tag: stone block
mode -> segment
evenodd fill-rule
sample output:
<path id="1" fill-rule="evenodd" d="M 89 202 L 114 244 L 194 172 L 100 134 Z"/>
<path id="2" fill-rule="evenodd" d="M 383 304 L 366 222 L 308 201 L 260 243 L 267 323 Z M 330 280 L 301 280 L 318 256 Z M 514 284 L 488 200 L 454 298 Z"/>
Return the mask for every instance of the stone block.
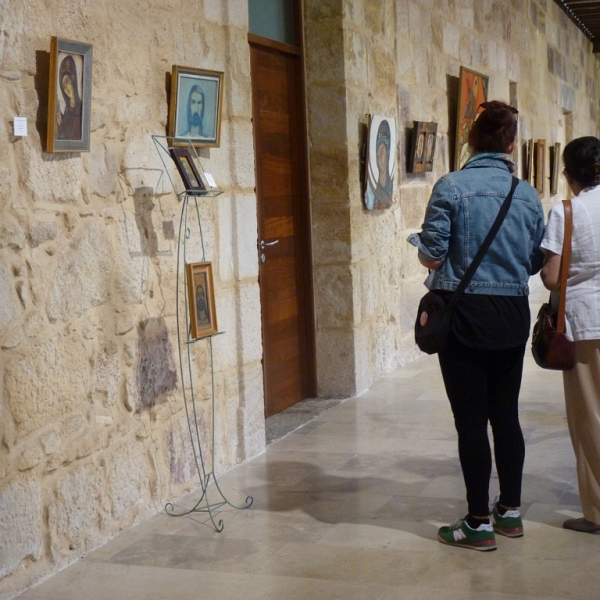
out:
<path id="1" fill-rule="evenodd" d="M 2 221 L 0 224 L 0 248 L 8 247 L 14 250 L 21 250 L 25 247 L 26 241 L 26 236 L 21 226 L 17 220 L 5 210 L 2 215 Z"/>
<path id="2" fill-rule="evenodd" d="M 130 441 L 113 450 L 112 456 L 107 458 L 107 462 L 112 465 L 107 477 L 107 498 L 110 503 L 113 519 L 121 520 L 127 518 L 130 522 L 134 514 L 143 511 L 147 505 L 150 495 L 150 478 L 155 479 L 154 464 L 147 456 L 142 443 L 138 441 Z"/>
<path id="3" fill-rule="evenodd" d="M 20 435 L 24 435 L 46 425 L 53 420 L 69 416 L 76 410 L 83 407 L 89 402 L 91 371 L 86 349 L 81 338 L 75 334 L 65 335 L 59 334 L 49 338 L 44 338 L 41 342 L 17 349 L 9 353 L 6 358 L 5 388 L 4 394 Z"/>
<path id="4" fill-rule="evenodd" d="M 329 265 L 349 262 L 352 255 L 352 237 L 349 207 L 332 204 L 330 205 L 320 205 L 313 208 L 313 229 L 312 233 L 313 255 L 313 265 Z"/>
<path id="5" fill-rule="evenodd" d="M 339 329 L 319 328 L 316 335 L 317 361 L 319 367 L 317 371 L 317 392 L 319 397 L 348 397 L 353 395 L 357 392 L 356 379 L 356 362 L 354 342 L 355 335 L 352 329 Z"/>
<path id="6" fill-rule="evenodd" d="M 330 151 L 345 146 L 347 138 L 346 125 L 346 94 L 343 86 L 313 85 L 308 91 L 307 101 L 308 105 L 309 141 L 313 146 L 319 149 L 326 149 Z"/>
<path id="7" fill-rule="evenodd" d="M 453 58 L 459 59 L 459 49 L 460 31 L 457 27 L 449 23 L 445 23 L 443 29 L 443 47 L 444 53 Z"/>
<path id="8" fill-rule="evenodd" d="M 59 480 L 56 488 L 54 500 L 49 507 L 49 524 L 54 547 L 68 544 L 72 547 L 77 547 L 91 535 L 95 534 L 99 523 L 99 514 L 103 512 L 102 501 L 104 485 L 106 474 L 103 468 L 94 464 L 88 464 L 69 473 Z"/>
<path id="9" fill-rule="evenodd" d="M 237 412 L 239 424 L 239 435 L 241 442 L 239 449 L 240 453 L 239 458 L 240 462 L 246 461 L 263 452 L 265 448 L 264 388 L 262 364 L 258 361 L 251 365 L 245 366 L 240 370 L 239 382 L 240 386 L 240 403 Z"/>
<path id="10" fill-rule="evenodd" d="M 96 357 L 94 368 L 94 400 L 98 401 L 107 406 L 113 406 L 119 397 L 120 371 L 120 357 L 117 345 L 113 342 L 109 341 L 100 349 Z"/>
<path id="11" fill-rule="evenodd" d="M 335 327 L 351 327 L 354 322 L 354 284 L 352 270 L 347 266 L 322 266 L 314 269 L 315 303 L 318 330 Z"/>
<path id="12" fill-rule="evenodd" d="M 262 336 L 262 326 L 260 296 L 260 289 L 257 281 L 241 285 L 237 288 L 239 312 L 237 318 L 239 337 L 238 347 L 240 351 L 238 357 L 238 361 L 244 364 L 255 361 L 260 361 L 263 355 Z"/>
<path id="13" fill-rule="evenodd" d="M 341 198 L 347 198 L 348 194 L 348 180 L 349 176 L 348 165 L 348 150 L 339 152 L 326 148 L 314 148 L 310 154 L 311 183 L 312 191 L 312 201 L 313 205 L 322 204 L 326 202 L 337 201 Z"/>
<path id="14" fill-rule="evenodd" d="M 235 236 L 233 236 L 234 273 L 236 280 L 241 281 L 249 278 L 254 280 L 258 278 L 259 261 L 258 242 L 257 201 L 255 195 L 235 195 L 234 200 L 234 220 Z"/>
<path id="15" fill-rule="evenodd" d="M 0 331 L 2 331 L 13 321 L 20 315 L 23 309 L 16 292 L 16 283 L 11 273 L 10 265 L 4 260 L 2 254 L 0 256 Z"/>
<path id="16" fill-rule="evenodd" d="M 111 287 L 110 282 L 113 265 L 113 248 L 107 235 L 106 228 L 100 222 L 92 221 L 82 226 L 70 245 L 60 253 L 58 264 L 53 276 L 48 296 L 47 313 L 50 321 L 66 320 L 83 315 L 88 309 L 101 305 L 109 300 Z"/>
<path id="17" fill-rule="evenodd" d="M 311 65 L 310 73 L 307 74 L 312 83 L 321 82 L 326 85 L 332 85 L 336 83 L 343 83 L 346 77 L 346 65 L 344 64 L 345 48 L 355 50 L 354 44 L 352 42 L 354 36 L 352 32 L 345 32 L 349 39 L 344 39 L 345 37 L 341 20 L 326 19 L 313 22 L 307 32 L 306 47 L 306 53 Z M 359 56 L 351 54 L 348 58 L 356 60 Z M 359 53 L 363 54 L 364 50 L 357 48 Z"/>
<path id="18" fill-rule="evenodd" d="M 41 447 L 37 446 L 26 449 L 20 457 L 19 456 L 18 467 L 19 471 L 25 471 L 30 469 L 36 466 L 41 463 L 45 456 L 44 452 Z"/>
<path id="19" fill-rule="evenodd" d="M 90 167 L 89 165 L 91 191 L 102 198 L 106 198 L 111 194 L 115 192 L 118 186 L 118 162 L 115 150 L 115 144 L 106 140 L 103 144 L 91 144 Z"/>
<path id="20" fill-rule="evenodd" d="M 13 572 L 24 559 L 40 560 L 43 550 L 43 532 L 42 517 L 43 513 L 42 492 L 39 483 L 31 479 L 19 478 L 0 489 L 0 579 Z"/>
<path id="21" fill-rule="evenodd" d="M 128 211 L 123 211 L 116 227 L 118 242 L 114 250 L 112 259 L 116 266 L 111 273 L 111 288 L 114 301 L 120 307 L 126 307 L 142 303 L 148 292 L 150 273 L 149 257 L 157 253 L 158 245 L 155 231 L 149 216 L 145 217 L 141 210 L 134 216 Z"/>
<path id="22" fill-rule="evenodd" d="M 49 219 L 42 219 L 32 222 L 29 229 L 29 236 L 32 247 L 34 248 L 50 240 L 54 240 L 58 234 L 58 225 L 56 219 L 51 220 Z"/>
<path id="23" fill-rule="evenodd" d="M 168 454 L 170 478 L 171 482 L 178 485 L 186 483 L 198 475 L 190 433 L 187 417 L 185 415 L 173 421 L 173 428 L 166 433 L 166 445 Z M 195 435 L 196 431 L 192 420 L 192 433 Z M 194 441 L 197 449 L 197 440 L 194 435 Z"/>

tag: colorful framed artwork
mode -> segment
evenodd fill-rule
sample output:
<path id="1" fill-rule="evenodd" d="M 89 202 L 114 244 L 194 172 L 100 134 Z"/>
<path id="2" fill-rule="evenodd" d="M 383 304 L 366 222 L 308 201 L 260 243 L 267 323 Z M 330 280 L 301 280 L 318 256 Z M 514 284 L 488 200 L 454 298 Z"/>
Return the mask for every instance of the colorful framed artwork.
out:
<path id="1" fill-rule="evenodd" d="M 169 151 L 183 182 L 187 194 L 192 195 L 202 195 L 206 190 L 206 186 L 198 169 L 189 148 L 184 148 L 170 147 Z"/>
<path id="2" fill-rule="evenodd" d="M 437 128 L 438 123 L 414 121 L 414 125 L 412 133 L 411 147 L 408 159 L 408 172 L 417 173 L 432 171 L 435 153 Z"/>
<path id="3" fill-rule="evenodd" d="M 556 195 L 558 191 L 558 182 L 560 170 L 561 147 L 561 143 L 556 143 L 551 147 L 549 148 L 550 156 L 550 195 Z"/>
<path id="4" fill-rule="evenodd" d="M 218 333 L 212 270 L 212 265 L 209 261 L 199 263 L 186 263 L 186 283 L 188 294 L 189 325 L 190 339 L 199 339 Z"/>
<path id="5" fill-rule="evenodd" d="M 369 124 L 366 163 L 367 176 L 366 176 L 364 201 L 367 210 L 384 209 L 391 207 L 393 200 L 393 188 L 396 159 L 395 155 L 396 143 L 396 126 L 395 119 L 380 116 L 372 115 Z"/>
<path id="6" fill-rule="evenodd" d="M 482 110 L 479 105 L 487 101 L 488 95 L 489 77 L 461 66 L 459 78 L 459 94 L 455 154 L 455 170 L 461 169 L 467 161 L 470 156 L 470 148 L 468 142 L 468 136 L 474 122 Z"/>
<path id="7" fill-rule="evenodd" d="M 92 46 L 84 43 L 67 40 L 52 36 L 50 54 L 48 109 L 46 152 L 86 152 L 90 150 L 91 96 L 92 76 Z"/>
<path id="8" fill-rule="evenodd" d="M 174 65 L 172 70 L 168 125 L 168 136 L 173 138 L 171 146 L 187 146 L 191 144 L 195 147 L 219 147 L 220 141 L 223 72 L 218 72 Z"/>
<path id="9" fill-rule="evenodd" d="M 542 139 L 538 139 L 535 143 L 535 159 L 534 163 L 535 171 L 535 187 L 541 199 L 544 197 L 544 186 L 546 174 L 546 163 L 545 159 L 546 155 L 546 140 Z"/>

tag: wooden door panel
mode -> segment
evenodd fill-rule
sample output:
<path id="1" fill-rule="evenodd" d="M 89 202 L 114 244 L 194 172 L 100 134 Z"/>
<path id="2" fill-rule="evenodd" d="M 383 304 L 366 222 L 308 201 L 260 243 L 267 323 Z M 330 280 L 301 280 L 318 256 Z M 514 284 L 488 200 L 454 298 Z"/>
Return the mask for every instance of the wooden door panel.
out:
<path id="1" fill-rule="evenodd" d="M 265 389 L 265 415 L 269 416 L 314 393 L 314 339 L 310 329 L 312 325 L 312 291 L 306 274 L 310 267 L 308 253 L 310 233 L 306 217 L 308 213 L 308 188 L 306 178 L 306 137 L 303 124 L 299 54 L 261 45 L 251 42 L 251 56 L 253 99 L 253 118 L 255 145 L 259 240 L 266 244 L 260 249 L 259 276 L 262 314 L 264 383 Z"/>

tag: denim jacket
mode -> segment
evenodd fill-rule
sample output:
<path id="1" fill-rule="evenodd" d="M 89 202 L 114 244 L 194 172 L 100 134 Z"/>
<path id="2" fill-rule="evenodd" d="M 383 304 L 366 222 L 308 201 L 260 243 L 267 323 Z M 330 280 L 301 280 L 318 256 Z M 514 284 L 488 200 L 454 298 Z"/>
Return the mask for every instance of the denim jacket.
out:
<path id="1" fill-rule="evenodd" d="M 460 171 L 447 174 L 437 181 L 428 204 L 421 233 L 412 233 L 407 240 L 429 259 L 443 261 L 442 266 L 433 275 L 430 289 L 455 290 L 488 233 L 511 186 L 511 174 L 508 163 L 498 154 L 480 154 L 474 156 Z M 521 180 L 516 188 L 510 209 L 493 242 L 466 289 L 466 293 L 515 296 L 529 294 L 528 282 L 530 275 L 537 273 L 542 266 L 543 254 L 539 248 L 544 232 L 544 217 L 542 205 L 536 190 L 527 182 Z"/>

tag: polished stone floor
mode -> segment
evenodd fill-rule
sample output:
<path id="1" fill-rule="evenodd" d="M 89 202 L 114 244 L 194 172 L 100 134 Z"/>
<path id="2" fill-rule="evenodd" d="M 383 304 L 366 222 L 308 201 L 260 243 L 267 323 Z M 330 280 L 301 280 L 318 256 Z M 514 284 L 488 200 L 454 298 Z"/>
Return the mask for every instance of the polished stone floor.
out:
<path id="1" fill-rule="evenodd" d="M 565 531 L 561 526 L 563 519 L 580 515 L 573 455 L 564 414 L 561 374 L 541 370 L 527 357 L 521 403 L 522 422 L 527 444 L 522 512 L 525 520 L 525 536 L 520 539 L 498 538 L 498 551 L 485 553 L 445 546 L 436 541 L 436 529 L 465 513 L 464 493 L 452 420 L 435 357 L 422 357 L 382 379 L 362 396 L 343 401 L 268 447 L 266 453 L 219 478 L 221 488 L 232 502 L 242 503 L 248 494 L 255 499 L 250 510 L 223 509 L 217 517 L 225 522 L 224 532 L 216 533 L 204 515 L 173 518 L 161 513 L 122 535 L 76 564 L 22 595 L 21 600 L 400 600 L 600 599 L 600 536 Z M 546 298 L 541 289 L 532 296 L 538 304 Z M 187 507 L 198 498 L 196 494 L 180 502 Z M 493 478 L 491 493 L 497 492 L 497 480 Z"/>

